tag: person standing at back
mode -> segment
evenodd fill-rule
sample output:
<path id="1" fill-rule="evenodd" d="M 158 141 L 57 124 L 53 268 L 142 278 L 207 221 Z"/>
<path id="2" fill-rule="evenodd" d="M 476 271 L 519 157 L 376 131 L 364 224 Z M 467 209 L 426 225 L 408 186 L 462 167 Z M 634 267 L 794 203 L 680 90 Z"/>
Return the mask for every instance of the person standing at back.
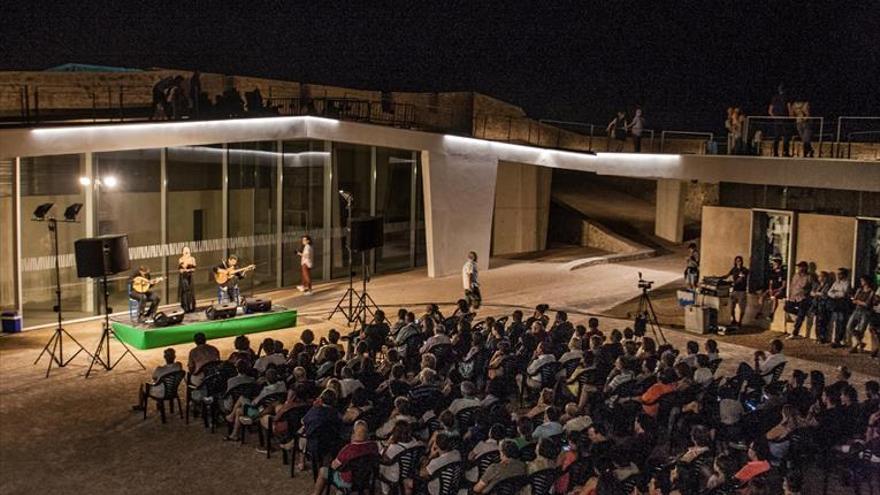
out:
<path id="1" fill-rule="evenodd" d="M 789 157 L 790 153 L 789 147 L 790 143 L 790 137 L 789 126 L 785 119 L 791 115 L 791 104 L 784 90 L 784 86 L 780 84 L 777 90 L 777 94 L 772 98 L 768 108 L 768 115 L 777 118 L 773 120 L 773 156 L 780 156 L 778 148 L 780 138 L 782 138 L 783 145 L 782 156 Z"/>
<path id="2" fill-rule="evenodd" d="M 616 148 L 614 151 L 619 152 L 623 151 L 626 135 L 626 131 L 627 127 L 624 112 L 620 111 L 612 121 L 607 125 L 606 129 L 608 136 L 608 151 L 611 151 L 611 145 L 612 141 L 616 141 Z"/>
<path id="3" fill-rule="evenodd" d="M 474 309 L 478 309 L 481 303 L 481 295 L 478 277 L 477 255 L 475 251 L 468 252 L 467 260 L 464 264 L 462 270 L 462 279 L 463 287 L 468 305 Z"/>
<path id="4" fill-rule="evenodd" d="M 633 151 L 638 154 L 641 150 L 641 139 L 644 128 L 645 120 L 641 109 L 636 109 L 632 121 L 626 125 L 626 129 L 629 130 L 632 136 L 633 144 Z"/>
<path id="5" fill-rule="evenodd" d="M 305 295 L 312 295 L 312 285 L 310 271 L 313 266 L 313 255 L 312 240 L 310 236 L 305 235 L 301 238 L 302 250 L 297 252 L 301 259 L 301 285 L 296 286 L 298 290 L 305 293 Z"/>

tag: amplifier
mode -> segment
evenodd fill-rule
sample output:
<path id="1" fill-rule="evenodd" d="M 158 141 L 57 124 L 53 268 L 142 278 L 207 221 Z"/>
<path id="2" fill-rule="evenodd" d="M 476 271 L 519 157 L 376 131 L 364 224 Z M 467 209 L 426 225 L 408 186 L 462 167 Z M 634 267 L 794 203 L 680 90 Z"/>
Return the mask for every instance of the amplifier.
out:
<path id="1" fill-rule="evenodd" d="M 226 303 L 222 304 L 213 304 L 206 309 L 206 315 L 209 320 L 228 319 L 236 316 L 237 310 L 237 306 L 232 303 Z"/>
<path id="2" fill-rule="evenodd" d="M 180 324 L 183 320 L 185 312 L 181 309 L 177 309 L 167 312 L 160 311 L 156 313 L 153 319 L 153 325 L 156 327 L 165 327 Z"/>
<path id="3" fill-rule="evenodd" d="M 714 296 L 724 297 L 729 296 L 732 286 L 731 282 L 721 277 L 707 277 L 709 276 L 703 278 L 699 286 L 699 292 L 702 294 L 706 294 Z"/>
<path id="4" fill-rule="evenodd" d="M 244 301 L 245 314 L 248 314 L 264 312 L 270 311 L 272 306 L 272 301 L 269 299 L 257 298 L 249 298 Z"/>

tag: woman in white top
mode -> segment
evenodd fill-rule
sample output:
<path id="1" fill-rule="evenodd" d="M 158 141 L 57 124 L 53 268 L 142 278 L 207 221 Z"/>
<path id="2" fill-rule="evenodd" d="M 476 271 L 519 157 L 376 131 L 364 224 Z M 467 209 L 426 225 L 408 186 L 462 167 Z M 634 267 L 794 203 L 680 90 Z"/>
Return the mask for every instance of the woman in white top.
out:
<path id="1" fill-rule="evenodd" d="M 311 236 L 305 235 L 300 239 L 303 247 L 302 250 L 297 252 L 301 259 L 301 273 L 302 283 L 296 288 L 307 295 L 312 295 L 312 285 L 310 271 L 313 266 L 313 252 Z"/>

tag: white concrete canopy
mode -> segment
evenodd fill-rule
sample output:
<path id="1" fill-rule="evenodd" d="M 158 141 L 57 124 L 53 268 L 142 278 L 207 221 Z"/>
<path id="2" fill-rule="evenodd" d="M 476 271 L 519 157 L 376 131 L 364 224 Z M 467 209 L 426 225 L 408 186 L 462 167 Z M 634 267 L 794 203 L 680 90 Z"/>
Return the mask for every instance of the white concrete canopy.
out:
<path id="1" fill-rule="evenodd" d="M 469 250 L 476 251 L 483 260 L 488 258 L 492 233 L 492 214 L 498 160 L 617 176 L 670 180 L 666 185 L 688 180 L 712 183 L 731 182 L 879 192 L 880 188 L 880 164 L 853 160 L 807 159 L 698 155 L 612 153 L 594 153 L 558 150 L 306 116 L 205 121 L 99 125 L 0 130 L 0 158 L 6 158 L 158 148 L 177 146 L 274 140 L 313 139 L 406 149 L 421 152 L 424 169 L 423 180 L 425 195 L 426 229 L 429 275 L 435 277 L 456 273 Z M 674 220 L 669 228 L 663 227 L 664 237 L 678 238 L 679 225 Z M 669 198 L 680 199 L 681 191 Z M 658 209 L 661 202 L 658 186 Z"/>

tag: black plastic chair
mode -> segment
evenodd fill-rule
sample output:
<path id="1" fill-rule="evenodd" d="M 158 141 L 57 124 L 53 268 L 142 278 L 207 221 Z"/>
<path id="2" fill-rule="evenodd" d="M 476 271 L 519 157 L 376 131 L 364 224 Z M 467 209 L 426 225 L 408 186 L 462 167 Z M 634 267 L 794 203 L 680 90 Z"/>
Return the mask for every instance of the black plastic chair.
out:
<path id="1" fill-rule="evenodd" d="M 566 361 L 560 363 L 561 368 L 565 371 L 566 378 L 570 377 L 581 363 L 581 359 L 577 358 L 573 359 L 570 359 Z"/>
<path id="2" fill-rule="evenodd" d="M 557 468 L 549 468 L 532 473 L 529 477 L 529 483 L 531 486 L 531 495 L 550 495 L 553 490 L 555 484 L 562 472 Z"/>
<path id="3" fill-rule="evenodd" d="M 713 375 L 716 373 L 721 364 L 723 360 L 722 358 L 716 358 L 708 363 L 708 368 L 712 371 Z"/>
<path id="4" fill-rule="evenodd" d="M 399 475 L 397 481 L 388 480 L 381 475 L 381 470 L 379 476 L 380 480 L 389 485 L 391 494 L 404 495 L 404 482 L 409 479 L 415 479 L 418 475 L 418 471 L 419 465 L 426 452 L 426 447 L 420 445 L 404 450 L 392 459 L 385 461 L 381 461 L 381 465 L 390 466 L 397 464 Z"/>
<path id="5" fill-rule="evenodd" d="M 161 377 L 158 382 L 147 388 L 146 393 L 148 405 L 150 399 L 154 400 L 160 415 L 162 424 L 166 423 L 165 402 L 169 403 L 170 412 L 174 414 L 174 405 L 176 401 L 181 419 L 183 419 L 184 411 L 178 394 L 179 386 L 185 376 L 185 372 L 181 370 L 169 373 Z M 149 391 L 152 386 L 157 386 L 161 384 L 164 388 L 164 393 L 161 398 L 157 398 L 150 395 Z M 147 416 L 147 410 L 146 403 L 143 412 L 143 419 L 145 420 Z"/>
<path id="6" fill-rule="evenodd" d="M 459 410 L 455 416 L 459 431 L 463 432 L 475 424 L 476 415 L 480 408 L 479 406 L 475 406 Z"/>
<path id="7" fill-rule="evenodd" d="M 487 495 L 517 495 L 525 486 L 529 485 L 529 478 L 526 476 L 516 476 L 508 478 L 502 480 L 493 485 L 491 489 L 486 492 Z"/>
<path id="8" fill-rule="evenodd" d="M 325 493 L 329 495 L 331 484 L 339 492 L 345 494 L 363 494 L 367 493 L 371 495 L 375 494 L 375 486 L 380 458 L 378 454 L 361 455 L 342 465 L 335 471 L 342 472 L 350 472 L 352 475 L 351 487 L 340 487 L 335 485 L 332 481 L 326 484 Z"/>
<path id="9" fill-rule="evenodd" d="M 461 462 L 453 462 L 442 467 L 436 471 L 428 480 L 431 481 L 436 479 L 439 483 L 438 495 L 456 495 L 462 485 L 464 469 L 464 464 Z"/>
<path id="10" fill-rule="evenodd" d="M 528 443 L 520 448 L 519 455 L 520 460 L 525 462 L 529 462 L 535 460 L 537 456 L 536 450 L 537 442 Z"/>
<path id="11" fill-rule="evenodd" d="M 246 433 L 251 426 L 256 426 L 258 429 L 258 434 L 260 445 L 265 447 L 267 450 L 271 450 L 271 442 L 264 442 L 262 431 L 259 418 L 252 418 L 243 414 L 238 419 L 242 426 L 240 430 L 240 435 L 239 440 L 242 445 L 245 443 Z M 257 403 L 252 406 L 262 410 L 285 400 L 286 396 L 286 392 L 277 392 L 279 393 L 270 394 L 264 397 Z"/>
<path id="12" fill-rule="evenodd" d="M 482 478 L 483 475 L 488 467 L 495 463 L 500 462 L 500 452 L 496 450 L 484 453 L 474 459 L 473 464 L 477 467 L 478 471 L 478 478 Z"/>

